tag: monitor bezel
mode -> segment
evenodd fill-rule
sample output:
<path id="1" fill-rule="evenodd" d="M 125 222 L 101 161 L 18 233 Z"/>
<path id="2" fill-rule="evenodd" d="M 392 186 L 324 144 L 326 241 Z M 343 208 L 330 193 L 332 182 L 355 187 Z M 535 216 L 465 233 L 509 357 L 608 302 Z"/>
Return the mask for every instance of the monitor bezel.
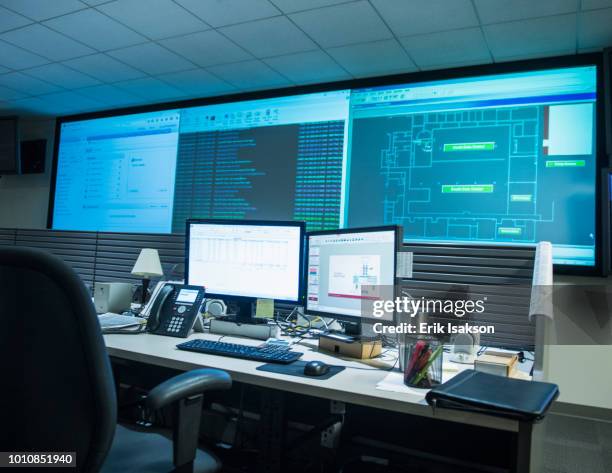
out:
<path id="1" fill-rule="evenodd" d="M 548 57 L 496 63 L 483 64 L 445 69 L 439 69 L 320 83 L 244 92 L 135 106 L 129 106 L 57 117 L 55 128 L 47 219 L 47 229 L 53 229 L 53 220 L 61 128 L 64 123 L 99 118 L 180 108 L 238 102 L 242 101 L 283 97 L 294 95 L 379 86 L 408 84 L 455 79 L 465 79 L 486 75 L 493 75 L 585 66 L 596 66 L 597 86 L 596 115 L 596 173 L 593 184 L 595 188 L 595 265 L 554 265 L 554 271 L 558 274 L 583 275 L 601 275 L 604 267 L 604 228 L 601 219 L 603 194 L 600 176 L 601 170 L 608 167 L 608 158 L 606 154 L 605 103 L 604 72 L 604 54 L 599 52 L 570 55 Z M 456 242 L 467 245 L 477 245 L 483 242 Z M 436 246 L 441 243 L 430 242 Z"/>
<path id="2" fill-rule="evenodd" d="M 358 227 L 308 232 L 306 234 L 304 281 L 304 311 L 305 315 L 318 316 L 348 322 L 355 322 L 360 323 L 372 319 L 368 317 L 343 314 L 337 314 L 326 311 L 313 310 L 308 308 L 308 275 L 310 240 L 311 237 L 330 235 L 337 235 L 361 233 L 374 233 L 390 231 L 395 231 L 394 245 L 395 249 L 393 261 L 393 285 L 397 286 L 397 253 L 401 250 L 403 243 L 403 228 L 399 225 L 382 225 L 384 226 L 366 227 Z"/>
<path id="3" fill-rule="evenodd" d="M 191 284 L 189 280 L 189 261 L 190 233 L 192 224 L 205 224 L 235 226 L 259 226 L 282 227 L 296 227 L 300 229 L 300 240 L 298 276 L 298 291 L 296 300 L 288 299 L 274 299 L 274 303 L 292 304 L 299 305 L 303 302 L 304 290 L 304 264 L 305 226 L 305 222 L 301 221 L 244 220 L 224 219 L 200 219 L 186 219 L 185 237 L 184 268 L 185 266 L 184 277 L 185 284 Z M 229 294 L 214 293 L 206 291 L 206 297 L 241 302 L 250 302 L 255 301 L 260 298 L 253 296 L 244 296 Z"/>

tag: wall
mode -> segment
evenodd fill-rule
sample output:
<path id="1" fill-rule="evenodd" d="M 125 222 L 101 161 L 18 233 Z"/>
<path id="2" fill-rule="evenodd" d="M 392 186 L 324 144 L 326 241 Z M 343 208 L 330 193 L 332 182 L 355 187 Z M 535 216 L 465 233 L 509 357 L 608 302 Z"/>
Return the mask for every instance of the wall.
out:
<path id="1" fill-rule="evenodd" d="M 55 120 L 51 119 L 22 119 L 20 123 L 20 140 L 47 139 L 47 146 L 45 170 L 45 174 L 19 175 L 7 175 L 0 177 L 0 227 L 9 228 L 45 228 L 47 219 L 52 157 Z"/>
<path id="2" fill-rule="evenodd" d="M 543 371 L 544 379 L 560 385 L 560 402 L 573 405 L 612 410 L 612 371 L 610 367 L 612 360 L 612 278 L 564 277 L 556 276 L 554 285 L 580 285 L 585 289 L 555 292 L 554 307 L 555 311 L 554 322 L 547 324 L 543 357 L 544 361 Z"/>

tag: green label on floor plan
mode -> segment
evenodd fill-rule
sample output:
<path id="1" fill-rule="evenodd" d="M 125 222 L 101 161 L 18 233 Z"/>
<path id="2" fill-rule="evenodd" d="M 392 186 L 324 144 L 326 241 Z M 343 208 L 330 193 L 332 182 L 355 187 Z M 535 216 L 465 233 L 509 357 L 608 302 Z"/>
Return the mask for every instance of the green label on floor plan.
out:
<path id="1" fill-rule="evenodd" d="M 492 193 L 494 188 L 493 184 L 467 184 L 463 185 L 442 185 L 442 193 Z"/>
<path id="2" fill-rule="evenodd" d="M 511 195 L 511 201 L 514 202 L 531 202 L 532 200 L 532 195 L 530 194 L 515 194 Z"/>
<path id="3" fill-rule="evenodd" d="M 499 227 L 497 232 L 501 235 L 520 235 L 522 232 L 522 228 L 514 227 Z"/>
<path id="4" fill-rule="evenodd" d="M 547 168 L 558 167 L 584 167 L 585 165 L 585 161 L 583 160 L 556 160 L 554 161 L 546 161 L 546 166 Z"/>
<path id="5" fill-rule="evenodd" d="M 468 151 L 490 151 L 494 150 L 495 146 L 495 142 L 474 142 L 470 143 L 447 143 L 443 145 L 443 152 Z"/>

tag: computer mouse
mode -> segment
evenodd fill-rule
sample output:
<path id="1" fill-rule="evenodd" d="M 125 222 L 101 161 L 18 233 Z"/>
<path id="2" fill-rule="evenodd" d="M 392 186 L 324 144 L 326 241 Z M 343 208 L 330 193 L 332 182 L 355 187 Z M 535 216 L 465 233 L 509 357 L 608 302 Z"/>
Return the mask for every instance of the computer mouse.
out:
<path id="1" fill-rule="evenodd" d="M 328 373 L 331 367 L 322 361 L 318 361 L 314 360 L 316 361 L 311 361 L 307 363 L 304 367 L 304 374 L 307 376 L 322 376 Z"/>

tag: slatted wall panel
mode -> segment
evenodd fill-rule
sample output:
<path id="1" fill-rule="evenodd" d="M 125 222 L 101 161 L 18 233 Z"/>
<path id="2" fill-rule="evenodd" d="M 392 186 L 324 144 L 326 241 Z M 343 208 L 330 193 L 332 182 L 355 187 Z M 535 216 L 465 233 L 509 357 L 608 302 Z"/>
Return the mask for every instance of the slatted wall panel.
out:
<path id="1" fill-rule="evenodd" d="M 492 344 L 510 347 L 533 347 L 535 327 L 528 321 L 528 316 L 533 268 L 535 256 L 535 247 L 512 247 L 410 244 L 404 246 L 405 250 L 414 252 L 413 278 L 402 280 L 402 289 L 415 298 L 445 298 L 453 296 L 463 298 L 463 294 L 474 300 L 486 297 L 485 310 L 482 314 L 475 314 L 469 321 L 480 324 L 491 324 L 495 326 L 495 334 L 482 336 L 482 344 Z M 435 317 L 436 321 L 445 323 L 457 320 L 453 315 Z"/>
<path id="2" fill-rule="evenodd" d="M 413 297 L 437 298 L 467 292 L 472 299 L 487 297 L 486 311 L 472 319 L 477 323 L 496 325 L 496 335 L 483 337 L 483 342 L 510 347 L 529 347 L 534 345 L 534 328 L 527 318 L 531 289 L 531 280 L 536 248 L 515 247 L 409 244 L 404 248 L 414 253 L 413 279 L 402 280 L 402 288 Z M 139 278 L 130 274 L 141 248 L 155 248 L 159 251 L 165 275 L 170 277 L 173 266 L 184 262 L 184 235 L 80 232 L 64 232 L 60 231 L 0 229 L 0 244 L 15 244 L 45 249 L 61 257 L 73 267 L 86 283 L 114 281 L 138 282 Z M 446 322 L 455 318 L 438 317 L 441 322 Z"/>
<path id="3" fill-rule="evenodd" d="M 15 245 L 24 246 L 45 250 L 61 258 L 72 267 L 87 285 L 93 285 L 96 247 L 96 234 L 91 232 L 54 231 L 50 230 L 27 230 L 17 229 L 16 234 Z"/>
<path id="4" fill-rule="evenodd" d="M 15 243 L 16 234 L 16 230 L 12 229 L 1 229 L 0 227 L 0 246 L 9 245 L 14 245 Z"/>
<path id="5" fill-rule="evenodd" d="M 153 248 L 158 250 L 165 276 L 170 277 L 173 266 L 184 262 L 184 235 L 176 234 L 147 234 L 125 233 L 98 233 L 96 257 L 96 263 L 95 280 L 99 282 L 117 281 L 138 282 L 141 278 L 131 275 L 131 270 L 142 248 Z"/>

